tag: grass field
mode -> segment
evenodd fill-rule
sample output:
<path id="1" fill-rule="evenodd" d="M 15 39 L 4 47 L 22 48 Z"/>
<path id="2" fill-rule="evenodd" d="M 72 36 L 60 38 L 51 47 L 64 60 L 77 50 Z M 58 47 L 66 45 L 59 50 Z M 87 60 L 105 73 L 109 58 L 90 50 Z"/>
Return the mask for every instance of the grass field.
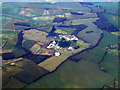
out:
<path id="1" fill-rule="evenodd" d="M 68 2 L 64 3 L 61 2 L 57 3 L 58 8 L 70 9 L 74 10 L 78 10 L 84 12 L 90 12 L 90 9 L 81 5 L 80 3 L 76 2 L 72 3 L 74 2 Z"/>
<path id="2" fill-rule="evenodd" d="M 105 31 L 102 31 L 104 35 L 104 38 L 103 38 L 98 46 L 103 48 L 109 45 L 114 45 L 118 43 L 118 36 L 112 34 Z"/>
<path id="3" fill-rule="evenodd" d="M 72 20 L 72 25 L 76 25 L 83 24 L 88 25 L 93 22 L 94 22 L 99 18 L 91 18 L 87 19 L 82 19 Z"/>
<path id="4" fill-rule="evenodd" d="M 118 80 L 118 57 L 116 55 L 110 54 L 108 53 L 105 57 L 101 65 L 106 69 L 104 70 L 108 70 L 106 71 L 111 75 L 117 80 Z"/>
<path id="5" fill-rule="evenodd" d="M 59 29 L 63 31 L 69 33 L 67 34 L 72 34 L 75 30 L 75 28 L 68 28 L 60 27 L 56 27 Z"/>
<path id="6" fill-rule="evenodd" d="M 27 85 L 26 83 L 21 82 L 15 78 L 13 77 L 12 77 L 9 82 L 5 85 L 4 84 L 3 88 L 19 88 L 23 87 Z"/>
<path id="7" fill-rule="evenodd" d="M 78 19 L 91 18 L 97 18 L 95 13 L 84 13 L 84 15 L 72 15 L 66 16 L 68 20 L 69 19 Z"/>
<path id="8" fill-rule="evenodd" d="M 117 27 L 118 27 L 118 16 L 110 14 L 104 14 L 106 13 L 103 14 L 106 19 L 110 22 Z"/>
<path id="9" fill-rule="evenodd" d="M 26 54 L 26 53 L 23 49 L 16 47 L 14 47 L 12 52 L 15 57 L 19 57 Z"/>
<path id="10" fill-rule="evenodd" d="M 43 43 L 45 43 L 50 42 L 48 41 L 50 40 L 45 37 L 49 34 L 48 33 L 40 31 L 34 29 L 30 29 L 32 30 L 25 31 L 23 37 L 25 40 L 30 40 L 39 41 Z M 32 37 L 32 38 L 31 39 L 31 37 Z"/>
<path id="11" fill-rule="evenodd" d="M 102 48 L 98 47 L 91 49 L 86 51 L 74 56 L 75 57 L 70 58 L 73 59 L 78 59 L 76 60 L 82 59 L 86 60 L 90 62 L 97 63 L 95 64 L 99 63 L 100 60 L 103 56 L 105 52 Z M 87 56 L 87 57 L 86 58 L 86 56 Z"/>
<path id="12" fill-rule="evenodd" d="M 2 31 L 2 44 L 4 44 L 7 40 L 7 42 L 3 48 L 2 47 L 3 51 L 5 49 L 11 49 L 16 45 L 17 39 L 17 34 L 20 32 L 18 31 L 13 32 L 15 31 Z"/>
<path id="13" fill-rule="evenodd" d="M 93 18 L 92 19 L 81 19 L 81 20 L 77 20 L 77 22 L 75 22 L 73 21 L 74 26 L 75 25 L 79 23 L 79 24 L 84 24 L 87 25 L 88 27 L 85 29 L 81 31 L 77 34 L 78 37 L 81 38 L 85 41 L 91 44 L 94 45 L 98 42 L 99 39 L 100 39 L 101 33 L 103 32 L 100 29 L 98 29 L 96 25 L 94 25 L 92 22 L 94 22 L 97 18 L 96 19 L 93 19 Z M 89 31 L 92 31 L 92 33 L 85 33 Z M 95 36 L 96 38 L 94 38 Z M 79 22 L 77 23 L 77 22 Z"/>
<path id="14" fill-rule="evenodd" d="M 80 87 L 87 88 L 91 88 L 91 87 L 95 88 L 99 88 L 103 86 L 105 84 L 112 84 L 112 79 L 114 78 L 110 76 L 110 75 L 99 70 L 98 65 L 94 63 L 88 61 L 82 60 L 81 61 L 77 63 L 72 61 L 67 61 L 53 73 L 50 74 L 42 78 L 34 83 L 31 84 L 26 87 L 29 88 L 34 88 L 32 87 L 41 88 L 39 87 L 46 88 L 82 88 Z"/>
<path id="15" fill-rule="evenodd" d="M 56 32 L 54 33 L 66 34 L 68 33 L 60 29 L 58 29 L 54 31 Z"/>

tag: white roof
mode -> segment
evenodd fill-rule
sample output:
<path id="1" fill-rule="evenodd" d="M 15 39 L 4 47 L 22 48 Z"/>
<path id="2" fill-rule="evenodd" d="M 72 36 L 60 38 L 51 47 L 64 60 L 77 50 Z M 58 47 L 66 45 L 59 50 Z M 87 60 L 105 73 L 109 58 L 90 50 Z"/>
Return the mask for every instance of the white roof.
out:
<path id="1" fill-rule="evenodd" d="M 54 41 L 51 43 L 56 44 L 56 42 Z"/>
<path id="2" fill-rule="evenodd" d="M 73 49 L 73 47 L 69 47 L 68 49 Z"/>
<path id="3" fill-rule="evenodd" d="M 55 54 L 55 56 L 60 56 L 60 52 L 56 51 Z"/>
<path id="4" fill-rule="evenodd" d="M 50 45 L 46 47 L 48 48 L 54 48 L 56 46 L 53 44 L 48 44 Z"/>

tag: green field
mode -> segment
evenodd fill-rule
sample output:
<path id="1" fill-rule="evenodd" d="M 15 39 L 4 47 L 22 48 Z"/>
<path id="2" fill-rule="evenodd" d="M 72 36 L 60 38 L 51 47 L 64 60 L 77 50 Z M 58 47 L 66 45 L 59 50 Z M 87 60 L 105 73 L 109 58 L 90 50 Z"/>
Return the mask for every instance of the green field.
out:
<path id="1" fill-rule="evenodd" d="M 103 49 L 99 47 L 95 47 L 95 48 L 88 50 L 79 54 L 74 56 L 74 57 L 71 58 L 72 61 L 73 59 L 73 61 L 77 59 L 77 60 L 81 59 L 86 60 L 90 62 L 92 62 L 98 64 L 99 62 L 102 58 L 105 52 L 105 50 L 103 50 Z M 87 57 L 86 58 L 86 56 L 87 56 Z"/>
<path id="2" fill-rule="evenodd" d="M 77 63 L 72 61 L 67 60 L 69 61 L 66 62 L 53 73 L 49 74 L 50 75 L 45 76 L 39 80 L 34 83 L 31 84 L 26 87 L 27 88 L 35 88 L 33 87 L 40 88 L 68 88 L 91 88 L 89 87 L 99 88 L 103 86 L 105 84 L 112 84 L 112 79 L 114 78 L 110 76 L 110 75 L 99 70 L 98 65 L 94 63 L 87 61 L 83 60 Z"/>
<path id="3" fill-rule="evenodd" d="M 103 48 L 109 45 L 114 45 L 118 43 L 118 36 L 112 34 L 105 31 L 102 31 L 104 35 L 104 38 L 103 38 L 98 46 Z"/>
<path id="4" fill-rule="evenodd" d="M 94 45 L 97 43 L 100 38 L 102 32 L 101 31 L 101 30 L 96 27 L 97 26 L 92 23 L 93 22 L 98 18 L 94 19 L 93 18 L 91 19 L 85 19 L 75 20 L 73 21 L 73 25 L 80 24 L 84 24 L 88 26 L 87 28 L 81 31 L 77 34 L 78 37 L 91 44 Z M 89 31 L 92 31 L 92 33 L 85 33 Z M 75 21 L 76 21 L 76 22 L 75 23 Z M 78 22 L 78 23 L 77 24 L 77 22 Z"/>
<path id="5" fill-rule="evenodd" d="M 72 34 L 74 32 L 75 28 L 68 28 L 60 27 L 56 27 L 59 29 L 65 32 L 67 32 L 67 34 Z"/>
<path id="6" fill-rule="evenodd" d="M 85 12 L 90 12 L 90 9 L 81 5 L 80 3 L 76 2 L 68 2 L 64 3 L 60 2 L 58 3 L 57 4 L 58 8 L 61 8 L 68 9 L 68 8 L 73 10 L 77 10 L 87 13 Z"/>
<path id="7" fill-rule="evenodd" d="M 95 13 L 82 13 L 85 15 L 73 15 L 67 16 L 67 19 L 78 19 L 91 18 L 96 18 L 96 17 Z"/>
<path id="8" fill-rule="evenodd" d="M 41 31 L 33 29 L 30 30 L 26 31 L 25 31 L 23 36 L 24 40 L 28 40 L 41 41 L 42 43 L 46 43 L 49 42 L 49 39 L 45 37 L 49 34 L 48 33 Z M 31 39 L 31 37 L 32 37 L 32 38 Z"/>
<path id="9" fill-rule="evenodd" d="M 116 55 L 108 54 L 107 54 L 104 59 L 101 65 L 106 69 L 104 70 L 108 70 L 106 71 L 111 75 L 117 80 L 118 80 L 118 57 Z"/>
<path id="10" fill-rule="evenodd" d="M 2 31 L 2 42 L 3 44 L 7 41 L 7 43 L 5 44 L 5 46 L 2 48 L 4 50 L 4 49 L 12 49 L 16 45 L 16 42 L 17 42 L 17 34 L 19 33 L 19 31 L 15 31 L 15 32 L 14 31 Z M 7 40 L 8 40 L 8 41 Z"/>
<path id="11" fill-rule="evenodd" d="M 118 16 L 110 14 L 107 14 L 105 13 L 103 14 L 106 19 L 110 22 L 117 27 L 118 27 Z M 115 18 L 115 20 L 112 19 Z"/>

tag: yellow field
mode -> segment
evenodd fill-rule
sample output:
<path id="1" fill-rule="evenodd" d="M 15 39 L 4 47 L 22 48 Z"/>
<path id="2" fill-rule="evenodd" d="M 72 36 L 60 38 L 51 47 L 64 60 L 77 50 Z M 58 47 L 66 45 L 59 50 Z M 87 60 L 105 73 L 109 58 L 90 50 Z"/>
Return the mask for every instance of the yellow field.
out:
<path id="1" fill-rule="evenodd" d="M 30 47 L 30 51 L 35 54 L 40 50 L 40 45 L 36 44 L 35 43 L 31 49 Z"/>
<path id="2" fill-rule="evenodd" d="M 50 72 L 52 72 L 54 70 L 63 62 L 71 55 L 67 53 L 63 53 L 65 54 L 62 54 L 58 57 L 54 56 L 50 58 L 39 64 L 37 65 L 49 71 Z"/>

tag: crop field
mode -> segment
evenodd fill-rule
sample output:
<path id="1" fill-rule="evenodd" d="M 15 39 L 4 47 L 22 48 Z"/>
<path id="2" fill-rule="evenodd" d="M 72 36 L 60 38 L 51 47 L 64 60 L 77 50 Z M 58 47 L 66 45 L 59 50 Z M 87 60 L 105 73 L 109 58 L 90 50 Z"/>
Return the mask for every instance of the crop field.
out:
<path id="1" fill-rule="evenodd" d="M 16 74 L 22 71 L 24 69 L 22 69 L 18 67 L 14 67 L 16 66 L 11 67 L 10 65 L 7 65 L 5 69 L 3 69 L 2 71 L 2 75 L 4 75 L 4 77 L 2 79 L 3 84 L 5 84 L 7 82 L 8 78 L 12 77 L 11 76 Z M 10 70 L 9 71 L 5 71 L 6 68 L 6 70 Z M 4 67 L 4 66 L 3 65 L 3 67 Z"/>
<path id="2" fill-rule="evenodd" d="M 18 57 L 26 54 L 26 53 L 23 49 L 15 47 L 16 48 L 13 48 L 12 52 L 15 57 Z"/>
<path id="3" fill-rule="evenodd" d="M 29 8 L 24 9 L 26 8 L 22 8 L 21 12 L 19 14 L 24 16 L 31 17 L 38 16 L 42 15 L 44 10 L 43 9 L 39 10 L 37 10 Z"/>
<path id="4" fill-rule="evenodd" d="M 102 34 L 101 30 L 100 30 L 92 23 L 90 24 L 88 20 L 88 23 L 86 19 L 85 22 L 81 23 L 86 25 L 89 26 L 85 29 L 81 31 L 77 34 L 78 37 L 86 41 L 87 42 L 88 42 L 93 45 L 95 45 L 98 41 L 100 38 L 101 32 Z M 92 33 L 85 33 L 89 31 L 92 31 Z M 93 22 L 93 21 L 92 20 L 92 22 Z M 95 37 L 97 38 L 94 38 Z"/>
<path id="5" fill-rule="evenodd" d="M 68 20 L 69 19 L 78 19 L 91 18 L 96 18 L 96 14 L 94 13 L 82 13 L 85 15 L 72 15 L 66 16 Z"/>
<path id="6" fill-rule="evenodd" d="M 104 17 L 110 22 L 117 27 L 118 27 L 118 16 L 109 14 L 104 14 Z"/>
<path id="7" fill-rule="evenodd" d="M 28 60 L 24 60 L 24 62 L 19 62 L 18 65 L 22 65 L 20 66 L 24 68 L 24 70 L 23 71 L 18 73 L 18 74 L 15 75 L 16 78 L 23 81 L 27 83 L 29 83 L 35 80 L 41 76 L 42 75 L 47 73 L 48 71 L 45 70 L 41 68 L 36 65 L 35 64 L 33 61 Z"/>
<path id="8" fill-rule="evenodd" d="M 61 65 L 63 66 L 59 68 L 58 69 L 58 70 L 53 73 L 49 74 L 46 76 L 42 78 L 34 83 L 31 84 L 26 87 L 26 88 L 30 88 L 34 87 L 38 88 L 42 87 L 43 88 L 62 88 L 60 87 L 65 88 L 91 88 L 89 87 L 99 88 L 103 86 L 105 84 L 112 84 L 112 81 L 113 77 L 110 77 L 112 76 L 108 74 L 103 72 L 99 69 L 97 64 L 87 61 L 83 60 L 81 60 L 81 61 L 77 63 L 72 61 L 67 61 Z"/>
<path id="9" fill-rule="evenodd" d="M 92 10 L 93 13 L 102 12 L 104 12 L 104 9 L 98 8 L 100 7 L 96 8 L 94 7 L 96 6 L 90 6 Z"/>
<path id="10" fill-rule="evenodd" d="M 13 29 L 14 31 L 14 23 L 16 22 L 12 21 L 10 21 L 6 23 L 2 28 L 4 30 L 5 29 L 9 30 Z"/>
<path id="11" fill-rule="evenodd" d="M 96 3 L 98 2 L 92 4 L 100 6 L 105 9 L 106 9 L 106 13 L 113 14 L 117 14 L 118 12 L 118 3 L 116 2 L 112 2 L 110 3 L 109 1 L 109 5 L 107 2 L 101 3 L 103 2 L 99 3 Z"/>
<path id="12" fill-rule="evenodd" d="M 30 49 L 31 52 L 35 54 L 40 50 L 40 45 L 36 44 L 34 44 Z"/>
<path id="13" fill-rule="evenodd" d="M 50 24 L 53 20 L 55 17 L 56 16 L 42 16 L 40 17 L 34 17 L 33 20 L 34 20 L 40 24 L 42 26 L 43 24 L 43 26 L 47 24 Z"/>
<path id="14" fill-rule="evenodd" d="M 72 34 L 75 30 L 75 28 L 68 28 L 60 27 L 56 27 L 59 29 L 68 33 L 68 34 Z"/>
<path id="15" fill-rule="evenodd" d="M 2 47 L 3 51 L 5 49 L 11 49 L 16 45 L 17 39 L 17 34 L 20 32 L 18 31 L 13 32 L 15 31 L 2 31 L 2 41 L 3 45 L 7 40 L 7 42 L 3 48 Z"/>
<path id="16" fill-rule="evenodd" d="M 13 77 L 12 77 L 6 85 L 5 84 L 3 88 L 19 88 L 24 86 L 28 84 L 21 82 L 17 79 Z"/>
<path id="17" fill-rule="evenodd" d="M 104 38 L 103 38 L 98 46 L 103 48 L 109 45 L 114 45 L 118 43 L 118 36 L 112 34 L 105 31 L 102 31 L 104 35 Z"/>
<path id="18" fill-rule="evenodd" d="M 69 57 L 69 54 L 67 53 L 62 53 L 62 55 L 58 56 L 61 58 L 59 58 L 55 56 L 52 57 L 37 65 L 45 69 L 50 72 L 52 72 L 54 70 L 63 62 Z"/>
<path id="19" fill-rule="evenodd" d="M 55 29 L 55 33 L 63 34 L 67 34 L 68 33 L 59 29 L 57 29 L 56 31 Z"/>
<path id="20" fill-rule="evenodd" d="M 41 68 L 36 66 L 35 63 L 29 60 L 25 59 L 19 59 L 23 61 L 22 62 L 20 61 L 14 61 L 17 59 L 15 59 L 11 61 L 15 63 L 15 65 L 13 66 L 8 65 L 11 63 L 6 64 L 6 67 L 4 67 L 5 70 L 4 69 L 2 74 L 4 75 L 3 80 L 3 84 L 7 82 L 6 87 L 10 87 L 11 84 L 13 88 L 14 87 L 15 87 L 17 86 L 13 86 L 13 83 L 19 87 L 23 87 L 27 83 L 32 81 L 36 79 L 35 78 L 41 77 L 39 76 L 42 75 L 45 73 L 47 73 L 47 71 L 46 71 Z M 12 78 L 8 81 L 8 78 L 12 77 L 10 76 L 14 76 L 15 78 L 16 79 Z M 8 71 L 5 71 L 6 69 Z M 16 84 L 14 82 L 15 80 Z M 36 75 L 37 74 L 38 74 L 40 75 Z M 26 82 L 26 83 L 22 83 L 25 82 Z M 35 70 L 32 70 L 33 69 Z M 29 79 L 30 78 L 32 79 Z M 24 82 L 21 82 L 22 81 Z"/>
<path id="21" fill-rule="evenodd" d="M 2 17 L 2 25 L 3 25 L 9 21 L 10 20 L 4 19 Z"/>
<path id="22" fill-rule="evenodd" d="M 35 2 L 33 3 L 25 3 L 25 5 L 31 7 L 31 8 L 40 9 L 38 8 L 45 9 L 43 8 L 56 9 L 57 7 L 57 5 L 53 3 L 48 3 L 50 2 L 46 3 L 48 2 L 44 3 L 40 3 L 36 2 L 38 3 Z"/>
<path id="23" fill-rule="evenodd" d="M 105 57 L 102 63 L 101 64 L 105 69 L 106 70 L 108 71 L 106 72 L 113 76 L 117 81 L 118 79 L 118 57 L 115 56 L 117 55 L 110 54 L 108 53 Z"/>
<path id="24" fill-rule="evenodd" d="M 104 56 L 105 50 L 101 49 L 103 48 L 97 47 L 93 49 L 91 49 L 89 50 L 81 53 L 71 58 L 70 59 L 70 60 L 74 59 L 77 60 L 75 59 L 79 60 L 80 59 L 89 61 L 97 64 L 100 60 L 101 59 L 102 59 L 103 54 Z M 87 56 L 87 57 L 86 58 L 86 56 Z M 89 58 L 88 59 L 88 57 L 89 57 Z M 75 60 L 73 60 L 73 61 L 74 61 Z"/>
<path id="25" fill-rule="evenodd" d="M 36 30 L 32 29 L 28 31 L 25 31 L 23 36 L 25 40 L 29 40 L 40 41 L 44 43 L 46 43 L 50 41 L 45 37 L 49 34 L 48 33 Z M 32 37 L 32 38 L 31 39 L 31 37 Z"/>
<path id="26" fill-rule="evenodd" d="M 100 38 L 100 34 L 92 33 L 91 34 L 87 34 L 84 36 L 80 36 L 80 38 L 89 43 L 93 45 L 95 45 L 98 41 Z M 97 38 L 94 38 L 95 37 Z"/>
<path id="27" fill-rule="evenodd" d="M 43 26 L 40 26 L 42 25 L 38 23 L 34 26 L 38 28 L 36 29 L 40 29 L 43 30 L 47 32 L 50 32 L 52 27 L 52 25 L 51 24 L 47 24 Z"/>
<path id="28" fill-rule="evenodd" d="M 29 50 L 36 42 L 32 40 L 23 40 L 22 45 L 23 47 Z"/>
<path id="29" fill-rule="evenodd" d="M 90 9 L 86 7 L 84 7 L 80 4 L 78 2 L 70 3 L 72 2 L 68 2 L 64 3 L 61 2 L 57 3 L 58 8 L 61 8 L 74 10 L 78 10 L 86 13 L 86 12 L 90 12 Z"/>
<path id="30" fill-rule="evenodd" d="M 76 25 L 83 24 L 88 25 L 92 22 L 95 22 L 98 18 L 91 18 L 87 19 L 82 19 L 72 20 L 72 25 Z"/>

